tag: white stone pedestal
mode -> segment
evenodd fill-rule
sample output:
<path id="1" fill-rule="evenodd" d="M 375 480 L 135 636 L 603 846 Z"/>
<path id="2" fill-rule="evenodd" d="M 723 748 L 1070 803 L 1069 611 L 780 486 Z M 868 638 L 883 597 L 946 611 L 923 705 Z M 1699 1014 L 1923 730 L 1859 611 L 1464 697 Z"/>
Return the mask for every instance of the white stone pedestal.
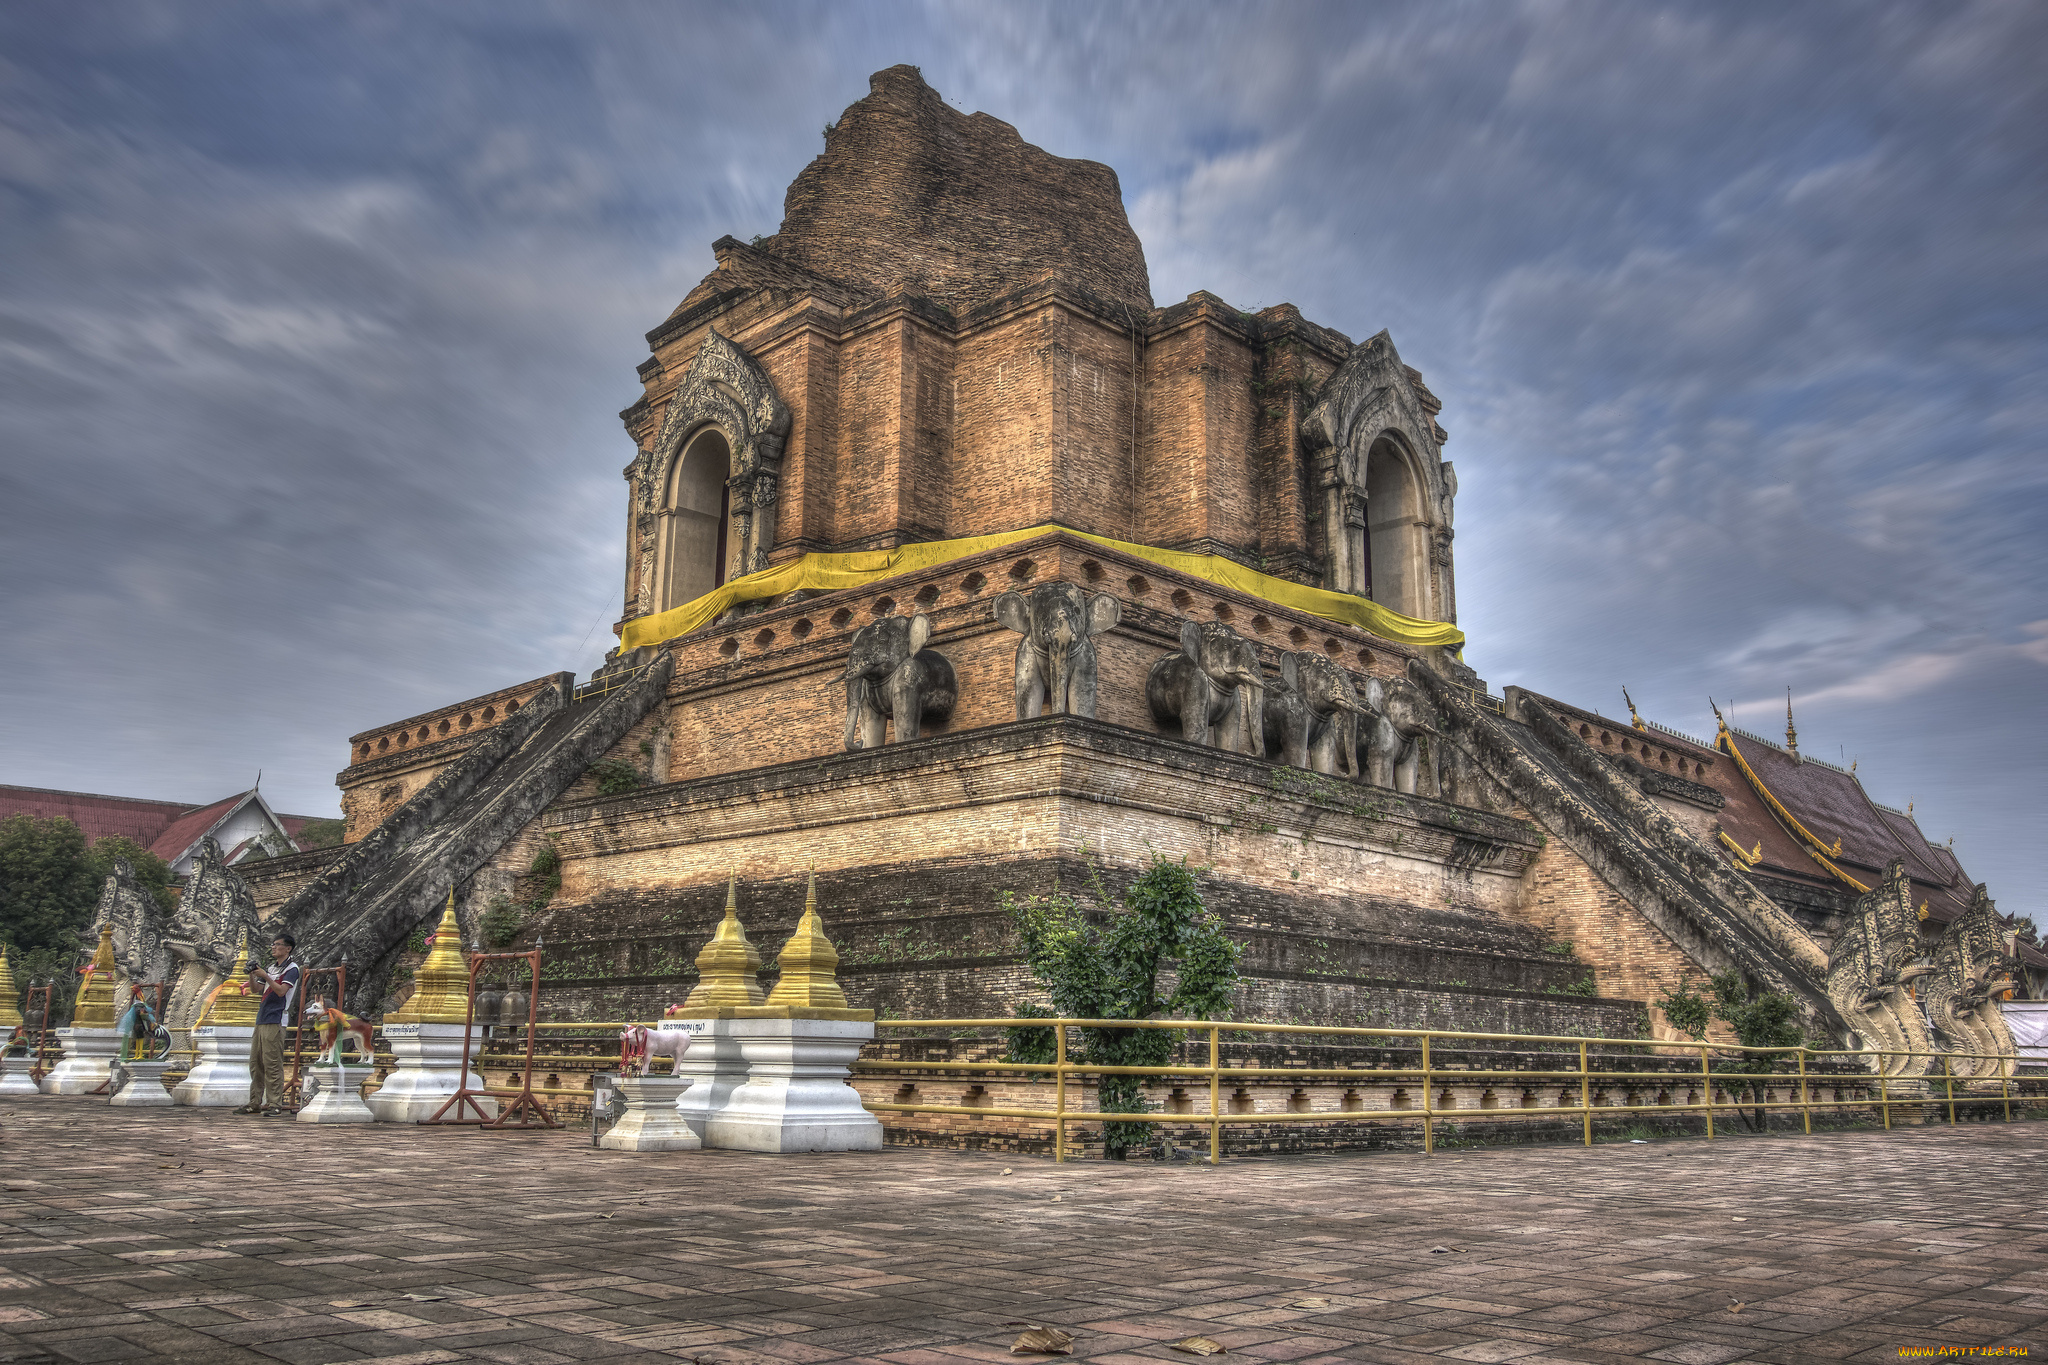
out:
<path id="1" fill-rule="evenodd" d="M 677 1111 L 678 1099 L 692 1083 L 688 1076 L 625 1077 L 616 1082 L 626 1104 L 626 1111 L 617 1124 L 598 1138 L 598 1146 L 614 1150 L 641 1151 L 698 1150 L 703 1143 Z"/>
<path id="2" fill-rule="evenodd" d="M 168 1060 L 136 1060 L 116 1063 L 116 1067 L 123 1075 L 122 1083 L 108 1101 L 111 1106 L 128 1107 L 172 1107 L 175 1102 L 163 1082 L 163 1075 L 171 1064 Z"/>
<path id="3" fill-rule="evenodd" d="M 705 1146 L 767 1152 L 879 1150 L 883 1144 L 882 1124 L 862 1106 L 858 1093 L 848 1084 L 851 1063 L 875 1031 L 872 1020 L 740 1018 L 722 1022 L 739 1043 L 748 1076 L 707 1119 Z"/>
<path id="4" fill-rule="evenodd" d="M 329 1124 L 374 1123 L 378 1117 L 360 1096 L 361 1085 L 376 1071 L 372 1065 L 339 1065 L 335 1066 L 306 1067 L 302 1078 L 306 1081 L 318 1080 L 318 1091 L 297 1113 L 296 1122 Z"/>
<path id="5" fill-rule="evenodd" d="M 109 1080 L 111 1063 L 121 1047 L 121 1033 L 114 1028 L 61 1028 L 53 1030 L 64 1050 L 63 1060 L 42 1079 L 41 1088 L 44 1094 L 68 1095 L 84 1094 L 96 1089 Z"/>
<path id="6" fill-rule="evenodd" d="M 458 1089 L 461 1079 L 464 1024 L 400 1023 L 381 1026 L 384 1042 L 397 1057 L 398 1067 L 365 1102 L 378 1121 L 411 1123 L 432 1117 Z M 479 1095 L 475 1100 L 493 1118 L 499 1109 L 496 1099 Z M 471 1056 L 483 1049 L 482 1027 L 472 1028 Z M 485 1082 L 472 1068 L 467 1080 L 471 1089 L 480 1090 Z"/>
<path id="7" fill-rule="evenodd" d="M 659 1031 L 683 1031 L 691 1034 L 692 1042 L 682 1061 L 676 1066 L 675 1075 L 689 1079 L 691 1084 L 677 1102 L 678 1113 L 698 1138 L 710 1146 L 706 1125 L 714 1112 L 723 1112 L 734 1090 L 747 1080 L 747 1065 L 738 1039 L 733 1033 L 733 1019 L 664 1019 L 658 1026 Z"/>
<path id="8" fill-rule="evenodd" d="M 20 1051 L 0 1055 L 0 1097 L 34 1095 L 42 1093 L 31 1075 L 34 1059 L 24 1046 Z"/>
<path id="9" fill-rule="evenodd" d="M 199 1107 L 241 1107 L 248 1103 L 250 1084 L 249 1061 L 254 1025 L 207 1025 L 191 1029 L 190 1036 L 198 1055 L 188 1075 L 171 1092 L 176 1104 Z"/>

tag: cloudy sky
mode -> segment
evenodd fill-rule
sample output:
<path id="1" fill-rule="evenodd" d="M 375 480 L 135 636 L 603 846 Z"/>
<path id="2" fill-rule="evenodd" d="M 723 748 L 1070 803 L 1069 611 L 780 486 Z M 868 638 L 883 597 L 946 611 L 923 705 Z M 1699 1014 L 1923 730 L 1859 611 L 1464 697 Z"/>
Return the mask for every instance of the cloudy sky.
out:
<path id="1" fill-rule="evenodd" d="M 990 111 L 1048 150 L 1116 167 L 1162 303 L 1207 288 L 1248 309 L 1285 301 L 1358 339 L 1385 327 L 1442 398 L 1459 480 L 1460 609 L 1480 672 L 1617 714 L 1624 683 L 1653 719 L 1705 736 L 1712 693 L 1749 728 L 1778 733 L 1789 686 L 1808 753 L 1851 760 L 1878 799 L 1916 809 L 2007 908 L 2048 918 L 2035 864 L 2048 812 L 2048 228 L 2048 8 L 2033 4 L 1158 4 L 210 3 L 0 6 L 0 781 L 201 802 L 262 781 L 282 810 L 332 814 L 349 733 L 545 672 L 598 664 L 619 608 L 625 407 L 648 330 L 712 265 L 711 240 L 775 231 L 784 189 L 873 70 L 908 61 L 961 109 Z"/>

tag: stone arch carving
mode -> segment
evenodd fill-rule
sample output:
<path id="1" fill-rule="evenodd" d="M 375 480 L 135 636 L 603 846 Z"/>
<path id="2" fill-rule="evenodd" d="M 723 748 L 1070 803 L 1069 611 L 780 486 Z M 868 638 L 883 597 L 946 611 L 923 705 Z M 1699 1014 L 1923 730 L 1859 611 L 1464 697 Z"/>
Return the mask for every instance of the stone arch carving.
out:
<path id="1" fill-rule="evenodd" d="M 669 402 L 657 437 L 633 464 L 637 548 L 640 564 L 637 612 L 644 613 L 689 600 L 664 601 L 665 567 L 659 555 L 668 545 L 663 528 L 679 462 L 698 448 L 698 438 L 708 428 L 715 428 L 728 447 L 724 508 L 723 560 L 714 582 L 764 569 L 772 542 L 782 458 L 792 416 L 766 375 L 746 353 L 712 328 L 705 338 Z"/>
<path id="2" fill-rule="evenodd" d="M 1447 621 L 1456 620 L 1451 551 L 1455 474 L 1441 456 L 1442 430 L 1434 423 L 1435 401 L 1421 386 L 1419 376 L 1402 364 L 1389 335 L 1384 332 L 1357 346 L 1323 386 L 1301 427 L 1311 478 L 1312 532 L 1323 557 L 1325 587 L 1366 597 L 1411 617 Z"/>

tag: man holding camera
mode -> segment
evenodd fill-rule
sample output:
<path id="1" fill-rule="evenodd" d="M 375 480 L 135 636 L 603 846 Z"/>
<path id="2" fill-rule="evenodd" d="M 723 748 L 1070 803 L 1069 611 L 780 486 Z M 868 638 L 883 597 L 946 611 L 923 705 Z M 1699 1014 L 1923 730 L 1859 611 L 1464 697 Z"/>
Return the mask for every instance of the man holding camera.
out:
<path id="1" fill-rule="evenodd" d="M 276 1117 L 287 1114 L 283 1106 L 283 1032 L 302 977 L 301 968 L 291 957 L 296 941 L 289 933 L 277 935 L 270 945 L 272 965 L 252 969 L 247 983 L 249 992 L 262 994 L 251 1046 L 249 1067 L 251 1081 L 248 1103 L 235 1112 Z"/>

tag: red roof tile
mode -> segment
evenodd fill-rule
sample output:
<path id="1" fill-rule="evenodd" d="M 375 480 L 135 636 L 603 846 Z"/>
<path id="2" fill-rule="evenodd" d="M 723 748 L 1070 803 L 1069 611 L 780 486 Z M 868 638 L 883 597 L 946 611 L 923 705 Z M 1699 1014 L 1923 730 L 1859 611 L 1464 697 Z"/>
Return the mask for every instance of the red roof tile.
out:
<path id="1" fill-rule="evenodd" d="M 117 835 L 147 847 L 184 814 L 195 809 L 191 804 L 14 786 L 0 785 L 0 819 L 22 813 L 37 819 L 63 818 L 75 823 L 91 842 Z"/>
<path id="2" fill-rule="evenodd" d="M 151 845 L 151 851 L 168 863 L 173 862 L 253 793 L 243 792 L 190 812 L 163 831 Z"/>

